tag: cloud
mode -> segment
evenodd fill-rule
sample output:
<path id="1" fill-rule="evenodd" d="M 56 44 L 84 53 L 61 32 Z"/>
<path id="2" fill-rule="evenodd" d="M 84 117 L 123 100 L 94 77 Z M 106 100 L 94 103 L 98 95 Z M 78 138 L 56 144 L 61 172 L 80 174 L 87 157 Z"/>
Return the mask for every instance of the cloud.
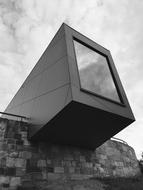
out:
<path id="1" fill-rule="evenodd" d="M 0 0 L 0 77 L 0 111 L 4 110 L 11 98 L 16 92 L 47 46 L 62 23 L 64 21 L 72 27 L 110 50 L 112 54 L 118 71 L 124 87 L 129 99 L 137 120 L 133 125 L 125 130 L 119 135 L 130 142 L 134 142 L 134 146 L 138 153 L 140 151 L 142 142 L 141 137 L 143 121 L 142 122 L 143 104 L 142 99 L 143 95 L 143 91 L 141 87 L 143 86 L 143 66 L 142 62 L 143 58 L 143 38 L 142 36 L 143 26 L 142 22 L 143 18 L 143 1 L 129 0 L 89 0 L 60 0 L 62 1 L 54 0 Z"/>

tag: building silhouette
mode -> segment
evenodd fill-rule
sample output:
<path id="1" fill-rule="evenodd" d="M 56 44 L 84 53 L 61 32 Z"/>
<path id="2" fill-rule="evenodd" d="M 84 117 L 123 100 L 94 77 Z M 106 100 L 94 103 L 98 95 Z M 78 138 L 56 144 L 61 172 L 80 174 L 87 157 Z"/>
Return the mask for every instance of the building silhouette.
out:
<path id="1" fill-rule="evenodd" d="M 29 119 L 31 126 L 29 129 L 29 139 L 35 141 L 48 141 L 57 144 L 63 144 L 93 149 L 99 146 L 130 124 L 135 120 L 124 90 L 120 80 L 112 58 L 109 50 L 108 50 L 71 28 L 65 24 L 62 25 L 49 45 L 31 72 L 4 112 L 16 115 L 24 116 Z M 11 116 L 7 116 L 3 115 L 4 118 L 15 119 Z"/>

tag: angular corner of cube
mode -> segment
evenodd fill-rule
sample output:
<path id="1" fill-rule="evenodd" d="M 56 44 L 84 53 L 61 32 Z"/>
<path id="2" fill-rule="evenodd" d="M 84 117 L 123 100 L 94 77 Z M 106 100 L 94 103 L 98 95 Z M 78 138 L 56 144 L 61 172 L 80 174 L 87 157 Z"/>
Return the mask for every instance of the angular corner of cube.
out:
<path id="1" fill-rule="evenodd" d="M 68 145 L 94 149 L 99 146 L 107 140 L 132 123 L 135 119 L 131 109 L 116 69 L 111 55 L 109 51 L 73 29 L 65 24 L 63 24 L 56 34 L 55 36 L 24 83 L 5 111 L 15 114 L 23 115 L 31 118 L 31 127 L 29 131 L 29 136 L 30 140 L 37 141 L 43 140 L 51 142 L 51 143 Z"/>

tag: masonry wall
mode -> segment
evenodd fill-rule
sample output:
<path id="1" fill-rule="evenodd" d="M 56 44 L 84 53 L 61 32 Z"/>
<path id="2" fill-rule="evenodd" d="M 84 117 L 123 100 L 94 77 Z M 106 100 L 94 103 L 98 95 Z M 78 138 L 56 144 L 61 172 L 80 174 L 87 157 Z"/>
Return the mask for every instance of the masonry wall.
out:
<path id="1" fill-rule="evenodd" d="M 43 189 L 54 186 L 54 187 L 50 189 L 57 189 L 57 186 L 61 185 L 61 189 L 64 189 L 65 184 L 69 184 L 74 181 L 81 180 L 85 180 L 98 177 L 126 177 L 135 176 L 140 174 L 140 172 L 136 156 L 133 148 L 125 144 L 115 141 L 110 140 L 105 143 L 94 151 L 65 146 L 54 145 L 42 142 L 29 142 L 27 138 L 29 125 L 28 124 L 16 121 L 1 119 L 0 122 L 0 188 L 5 190 L 14 189 Z"/>

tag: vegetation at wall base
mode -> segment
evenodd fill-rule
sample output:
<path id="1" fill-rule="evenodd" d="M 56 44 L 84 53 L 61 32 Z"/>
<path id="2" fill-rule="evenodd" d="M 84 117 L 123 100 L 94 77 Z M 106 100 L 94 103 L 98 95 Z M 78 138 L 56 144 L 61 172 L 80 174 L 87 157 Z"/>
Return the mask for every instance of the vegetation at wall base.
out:
<path id="1" fill-rule="evenodd" d="M 121 178 L 99 178 L 98 180 L 105 184 L 105 190 L 143 190 L 143 176 L 138 176 L 136 177 L 128 178 L 122 177 L 124 178 L 119 177 Z"/>

